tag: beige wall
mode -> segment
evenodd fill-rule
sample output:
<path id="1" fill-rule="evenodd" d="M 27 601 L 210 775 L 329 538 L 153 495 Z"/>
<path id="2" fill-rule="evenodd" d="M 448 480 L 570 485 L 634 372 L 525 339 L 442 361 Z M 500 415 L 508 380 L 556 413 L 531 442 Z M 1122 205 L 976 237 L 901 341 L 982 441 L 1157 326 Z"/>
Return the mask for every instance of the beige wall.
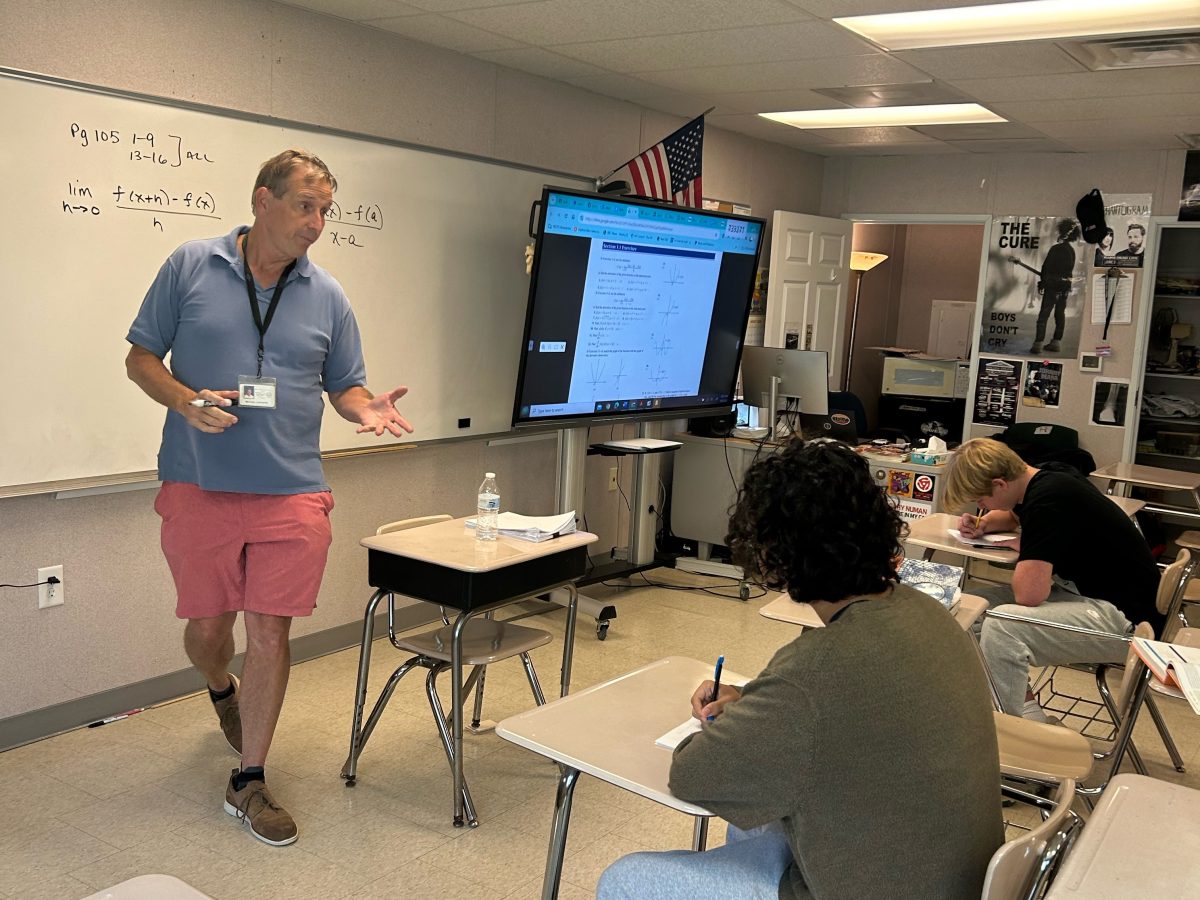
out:
<path id="1" fill-rule="evenodd" d="M 829 159 L 825 167 L 822 215 L 862 214 L 943 215 L 949 214 L 1034 215 L 1073 215 L 1077 201 L 1095 186 L 1107 193 L 1140 193 L 1153 195 L 1153 215 L 1176 215 L 1183 174 L 1185 150 L 1083 154 L 965 154 Z M 1091 425 L 1092 376 L 1079 373 L 1076 362 L 1064 360 L 1063 403 L 1058 409 L 1019 408 L 1017 421 L 1054 422 L 1078 429 L 1081 442 L 1101 466 L 1122 457 L 1125 429 Z M 1113 326 L 1108 337 L 1115 354 L 1104 363 L 1104 378 L 1127 378 L 1131 376 L 1140 303 L 1140 288 L 1136 291 L 1132 325 Z M 1102 327 L 1083 323 L 1079 346 L 1093 348 L 1100 340 Z M 994 433 L 999 429 L 975 426 L 972 435 Z"/>
<path id="2" fill-rule="evenodd" d="M 984 226 L 968 224 L 913 224 L 906 226 L 905 255 L 895 342 L 899 346 L 927 350 L 932 303 L 935 299 L 975 302 L 979 285 L 981 252 L 984 238 Z"/>
<path id="3" fill-rule="evenodd" d="M 255 0 L 57 0 L 0 1 L 0 66 L 356 132 L 578 174 L 602 175 L 676 127 L 680 120 L 601 96 L 302 10 Z M 159 553 L 151 490 L 69 500 L 45 496 L 0 500 L 0 573 L 5 581 L 32 581 L 37 567 L 64 563 L 68 598 L 64 607 L 38 612 L 33 591 L 5 592 L 0 650 L 0 719 L 185 668 L 169 575 Z M 295 623 L 294 634 L 306 634 L 357 621 L 366 600 L 365 557 L 356 540 L 387 520 L 435 512 L 468 513 L 484 469 L 497 471 L 505 506 L 531 513 L 552 512 L 557 444 L 547 441 L 492 447 L 477 441 L 330 462 L 326 472 L 336 494 L 335 543 L 315 617 Z M 705 153 L 705 193 L 750 204 L 768 220 L 776 207 L 815 213 L 820 201 L 822 161 L 810 155 L 710 128 Z M 593 490 L 589 497 L 589 524 L 601 533 L 601 550 L 623 541 L 617 494 Z M 130 297 L 130 318 L 140 298 Z"/>

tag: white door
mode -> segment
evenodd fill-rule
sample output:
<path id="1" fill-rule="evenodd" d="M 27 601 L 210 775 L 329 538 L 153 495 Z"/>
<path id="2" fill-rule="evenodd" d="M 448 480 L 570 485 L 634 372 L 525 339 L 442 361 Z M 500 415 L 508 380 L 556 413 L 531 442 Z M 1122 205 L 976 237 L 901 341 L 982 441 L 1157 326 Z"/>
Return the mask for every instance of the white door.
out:
<path id="1" fill-rule="evenodd" d="M 852 226 L 850 221 L 776 210 L 773 217 L 766 319 L 765 342 L 766 346 L 824 350 L 829 354 L 830 390 L 840 390 L 843 367 L 845 312 L 849 278 Z"/>

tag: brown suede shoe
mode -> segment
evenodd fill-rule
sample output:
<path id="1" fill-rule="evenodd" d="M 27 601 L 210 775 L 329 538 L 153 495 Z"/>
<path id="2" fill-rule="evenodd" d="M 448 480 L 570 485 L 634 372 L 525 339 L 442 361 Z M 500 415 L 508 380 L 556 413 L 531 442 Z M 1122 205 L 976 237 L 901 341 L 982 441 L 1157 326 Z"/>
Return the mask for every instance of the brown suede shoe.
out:
<path id="1" fill-rule="evenodd" d="M 253 781 L 240 791 L 235 790 L 233 780 L 240 770 L 233 769 L 227 788 L 224 809 L 227 813 L 248 823 L 252 834 L 261 841 L 274 846 L 283 846 L 296 842 L 298 835 L 297 825 L 289 813 L 275 802 L 264 781 Z"/>
<path id="2" fill-rule="evenodd" d="M 236 677 L 230 673 L 229 677 L 234 689 L 233 694 L 222 700 L 212 702 L 218 715 L 222 731 L 230 747 L 240 756 L 242 751 L 242 732 L 239 705 L 239 683 Z"/>

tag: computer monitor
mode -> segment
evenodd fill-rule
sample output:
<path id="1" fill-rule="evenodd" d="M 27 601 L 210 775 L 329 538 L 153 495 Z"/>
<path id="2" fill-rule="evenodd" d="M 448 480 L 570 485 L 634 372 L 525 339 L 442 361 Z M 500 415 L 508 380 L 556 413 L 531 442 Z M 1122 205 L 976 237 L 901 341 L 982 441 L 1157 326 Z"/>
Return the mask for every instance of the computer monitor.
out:
<path id="1" fill-rule="evenodd" d="M 744 347 L 741 371 L 742 375 L 743 397 L 748 404 L 768 409 L 772 421 L 764 424 L 773 429 L 775 415 L 778 411 L 781 400 L 788 400 L 788 407 L 799 413 L 828 415 L 828 354 L 824 351 L 755 347 Z"/>
<path id="2" fill-rule="evenodd" d="M 602 421 L 672 418 L 728 412 L 731 408 L 765 222 L 754 218 L 546 186 L 543 191 L 513 418 L 513 425 L 587 425 Z"/>

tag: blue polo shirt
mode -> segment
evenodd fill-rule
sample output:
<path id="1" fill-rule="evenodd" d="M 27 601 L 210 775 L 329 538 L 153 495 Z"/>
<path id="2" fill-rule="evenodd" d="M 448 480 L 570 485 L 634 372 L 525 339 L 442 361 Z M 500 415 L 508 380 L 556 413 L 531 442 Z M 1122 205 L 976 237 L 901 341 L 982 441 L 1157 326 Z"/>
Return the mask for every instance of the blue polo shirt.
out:
<path id="1" fill-rule="evenodd" d="M 206 490 L 268 494 L 292 494 L 328 490 L 321 466 L 319 440 L 325 393 L 366 384 L 360 334 L 349 302 L 335 278 L 303 256 L 291 272 L 264 343 L 263 376 L 277 379 L 277 409 L 233 408 L 239 422 L 219 435 L 204 433 L 188 425 L 183 416 L 168 410 L 158 460 L 160 479 L 193 483 Z M 247 230 L 243 225 L 221 238 L 187 242 L 173 252 L 158 272 L 127 335 L 127 340 L 163 358 L 170 352 L 169 367 L 175 378 L 192 389 L 236 390 L 239 376 L 256 374 L 258 335 L 249 306 L 236 237 Z M 261 315 L 265 317 L 275 285 L 256 286 Z"/>

